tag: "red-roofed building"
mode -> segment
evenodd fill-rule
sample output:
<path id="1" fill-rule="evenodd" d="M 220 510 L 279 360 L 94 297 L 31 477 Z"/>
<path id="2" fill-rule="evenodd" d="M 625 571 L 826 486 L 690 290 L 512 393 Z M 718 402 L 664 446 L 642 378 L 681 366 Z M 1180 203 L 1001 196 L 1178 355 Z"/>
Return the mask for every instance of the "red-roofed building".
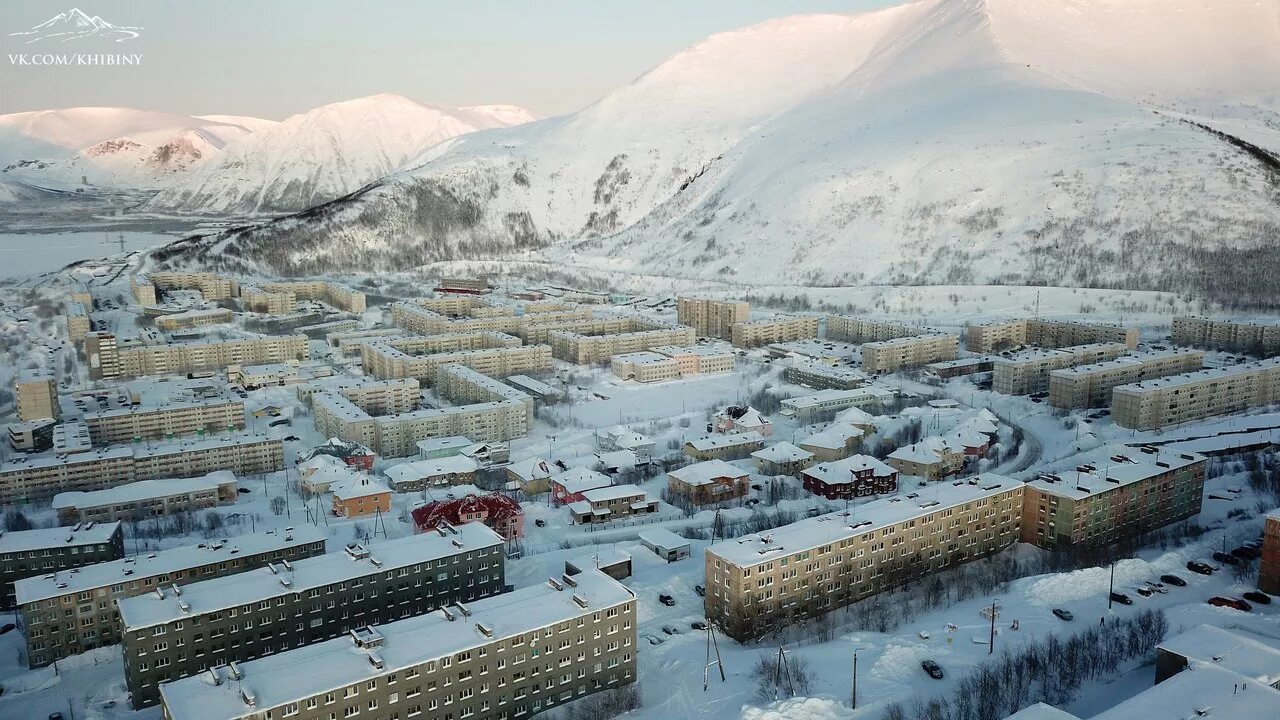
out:
<path id="1" fill-rule="evenodd" d="M 463 497 L 432 502 L 412 510 L 415 534 L 431 531 L 443 524 L 458 525 L 469 522 L 481 522 L 508 540 L 523 538 L 524 518 L 523 511 L 518 502 L 507 496 L 495 493 L 484 495 L 469 494 Z"/>

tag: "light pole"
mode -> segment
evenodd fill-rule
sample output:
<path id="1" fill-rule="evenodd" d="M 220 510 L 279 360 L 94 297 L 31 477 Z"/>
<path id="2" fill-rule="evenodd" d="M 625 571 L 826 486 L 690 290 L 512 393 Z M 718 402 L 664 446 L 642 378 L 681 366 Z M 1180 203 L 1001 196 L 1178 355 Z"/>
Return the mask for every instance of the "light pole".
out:
<path id="1" fill-rule="evenodd" d="M 853 648 L 852 673 L 851 709 L 856 709 L 857 705 L 857 663 L 859 650 L 864 649 L 864 648 Z"/>
<path id="2" fill-rule="evenodd" d="M 1109 597 L 1108 598 L 1108 610 L 1111 610 L 1114 602 L 1114 574 L 1116 561 L 1112 560 L 1110 568 Z"/>

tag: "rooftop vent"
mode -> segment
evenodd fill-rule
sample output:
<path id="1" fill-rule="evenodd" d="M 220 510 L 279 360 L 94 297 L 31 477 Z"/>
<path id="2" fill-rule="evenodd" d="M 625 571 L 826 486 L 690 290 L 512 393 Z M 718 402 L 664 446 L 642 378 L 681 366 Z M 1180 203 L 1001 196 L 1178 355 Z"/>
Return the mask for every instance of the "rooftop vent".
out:
<path id="1" fill-rule="evenodd" d="M 567 574 L 563 574 L 562 579 L 565 584 L 571 587 L 578 587 L 578 582 L 573 577 Z"/>
<path id="2" fill-rule="evenodd" d="M 231 661 L 228 666 L 230 674 L 233 679 L 240 680 L 243 678 L 243 674 L 238 664 L 234 661 Z"/>
<path id="3" fill-rule="evenodd" d="M 586 598 L 574 592 L 572 598 L 573 602 L 584 609 L 588 607 L 588 602 Z"/>
<path id="4" fill-rule="evenodd" d="M 249 687 L 242 685 L 240 691 L 243 701 L 248 706 L 253 708 L 256 704 L 256 696 L 254 693 Z"/>
<path id="5" fill-rule="evenodd" d="M 190 610 L 190 605 L 184 600 L 178 599 L 178 605 L 180 609 L 183 613 L 188 613 Z"/>
<path id="6" fill-rule="evenodd" d="M 159 599 L 163 599 L 166 597 L 162 587 L 157 587 L 155 590 L 155 594 Z"/>
<path id="7" fill-rule="evenodd" d="M 362 648 L 369 648 L 381 646 L 385 640 L 384 636 L 371 626 L 363 626 L 349 631 L 356 645 Z"/>
<path id="8" fill-rule="evenodd" d="M 461 613 L 463 617 L 470 617 L 471 613 L 470 609 L 461 602 L 455 602 L 455 605 Z"/>
<path id="9" fill-rule="evenodd" d="M 554 578 L 550 578 L 546 581 L 548 585 L 558 591 L 563 590 L 563 586 L 559 581 Z"/>
<path id="10" fill-rule="evenodd" d="M 216 668 L 211 667 L 206 671 L 209 677 L 214 686 L 220 686 L 222 682 L 222 676 L 218 673 Z"/>
<path id="11" fill-rule="evenodd" d="M 353 543 L 345 546 L 345 551 L 354 559 L 361 559 L 366 557 L 369 555 L 369 551 L 362 545 L 358 543 Z"/>
<path id="12" fill-rule="evenodd" d="M 486 637 L 493 637 L 494 633 L 493 629 L 481 622 L 477 622 L 476 627 L 479 632 Z"/>
<path id="13" fill-rule="evenodd" d="M 285 577 L 280 577 L 279 580 L 281 585 L 286 588 L 290 588 L 292 584 L 291 580 Z"/>
<path id="14" fill-rule="evenodd" d="M 451 622 L 455 620 L 455 616 L 451 613 L 447 607 L 441 607 L 440 610 L 441 613 L 445 619 Z"/>
<path id="15" fill-rule="evenodd" d="M 293 567 L 289 560 L 286 559 L 281 561 L 282 566 L 287 570 L 292 571 Z"/>
<path id="16" fill-rule="evenodd" d="M 368 659 L 371 665 L 376 669 L 381 670 L 384 666 L 384 662 L 379 653 L 370 651 L 368 655 Z"/>
<path id="17" fill-rule="evenodd" d="M 451 544 L 455 547 L 461 549 L 463 548 L 463 543 L 456 538 L 451 540 Z"/>
<path id="18" fill-rule="evenodd" d="M 267 568 L 274 574 L 278 574 L 279 571 L 274 563 L 268 563 Z"/>

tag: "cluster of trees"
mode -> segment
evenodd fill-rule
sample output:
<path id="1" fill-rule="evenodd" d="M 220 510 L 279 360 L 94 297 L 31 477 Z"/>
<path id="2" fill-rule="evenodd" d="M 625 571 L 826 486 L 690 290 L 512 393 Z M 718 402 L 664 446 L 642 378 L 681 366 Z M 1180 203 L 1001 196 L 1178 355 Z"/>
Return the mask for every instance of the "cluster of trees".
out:
<path id="1" fill-rule="evenodd" d="M 637 685 L 630 684 L 623 687 L 600 692 L 575 701 L 555 712 L 546 714 L 547 720 L 605 720 L 625 714 L 642 706 L 642 697 Z"/>
<path id="2" fill-rule="evenodd" d="M 1162 610 L 1146 610 L 1132 617 L 1115 620 L 1105 627 L 1096 627 L 1066 638 L 1050 635 L 1011 652 L 1006 650 L 995 660 L 961 678 L 950 697 L 917 698 L 911 703 L 894 703 L 885 709 L 883 720 L 1000 720 L 1036 702 L 1060 705 L 1071 701 L 1084 683 L 1113 675 L 1125 661 L 1151 654 L 1164 637 L 1170 626 Z"/>

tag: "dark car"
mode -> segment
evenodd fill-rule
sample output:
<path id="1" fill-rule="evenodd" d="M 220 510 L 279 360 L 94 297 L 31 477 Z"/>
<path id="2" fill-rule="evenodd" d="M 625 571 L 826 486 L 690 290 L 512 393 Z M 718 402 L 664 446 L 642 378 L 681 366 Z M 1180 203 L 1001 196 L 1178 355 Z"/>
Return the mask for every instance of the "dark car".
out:
<path id="1" fill-rule="evenodd" d="M 1252 548 L 1243 546 L 1235 548 L 1231 551 L 1231 555 L 1246 561 L 1256 559 L 1261 555 L 1258 551 Z"/>
<path id="2" fill-rule="evenodd" d="M 1178 587 L 1185 587 L 1187 582 L 1178 576 L 1170 574 L 1165 574 L 1160 577 L 1160 580 L 1166 584 Z"/>
<path id="3" fill-rule="evenodd" d="M 1126 605 L 1133 605 L 1133 600 L 1128 595 L 1118 592 L 1111 592 L 1109 597 L 1111 601 Z"/>
<path id="4" fill-rule="evenodd" d="M 276 420 L 269 423 L 269 426 L 273 427 L 291 424 L 291 420 L 287 418 L 281 418 L 283 419 Z"/>
<path id="5" fill-rule="evenodd" d="M 1216 596 L 1207 600 L 1208 604 L 1219 607 L 1228 607 L 1246 612 L 1252 611 L 1252 606 L 1245 601 L 1240 599 L 1220 596 Z"/>
<path id="6" fill-rule="evenodd" d="M 702 585 L 695 585 L 694 592 L 701 597 L 705 597 L 705 587 Z"/>
<path id="7" fill-rule="evenodd" d="M 674 599 L 671 595 L 665 594 L 659 594 L 658 598 L 660 603 L 666 606 L 673 606 L 676 604 Z"/>
<path id="8" fill-rule="evenodd" d="M 1055 616 L 1064 621 L 1072 621 L 1074 617 L 1070 611 L 1060 608 L 1056 608 L 1051 611 Z"/>
<path id="9" fill-rule="evenodd" d="M 1267 606 L 1273 602 L 1270 596 L 1260 591 L 1251 591 L 1243 593 L 1243 599 Z M 0 628 L 0 632 L 2 632 L 4 628 Z"/>
<path id="10" fill-rule="evenodd" d="M 1193 572 L 1204 575 L 1213 575 L 1213 568 L 1205 563 L 1197 561 L 1189 561 L 1186 565 L 1187 569 Z"/>
<path id="11" fill-rule="evenodd" d="M 943 669 L 934 661 L 930 660 L 926 660 L 921 663 L 922 668 L 932 679 L 939 680 L 944 677 Z"/>
<path id="12" fill-rule="evenodd" d="M 6 623 L 0 627 L 0 635 L 6 634 L 16 628 L 16 625 L 12 623 Z"/>
<path id="13" fill-rule="evenodd" d="M 539 519 L 535 519 L 535 525 L 538 527 L 545 527 L 546 523 L 544 519 L 538 518 Z"/>
<path id="14" fill-rule="evenodd" d="M 762 485 L 757 483 L 758 484 L 752 484 L 751 487 L 754 490 L 758 491 L 762 491 L 763 490 L 763 486 Z"/>
<path id="15" fill-rule="evenodd" d="M 1135 587 L 1133 590 L 1143 597 L 1152 597 L 1153 592 L 1150 588 L 1142 587 Z"/>
<path id="16" fill-rule="evenodd" d="M 696 630 L 705 631 L 707 628 L 707 624 L 702 621 L 693 621 L 690 625 L 691 629 Z"/>
<path id="17" fill-rule="evenodd" d="M 1234 566 L 1239 564 L 1240 562 L 1239 558 L 1227 553 L 1219 552 L 1214 552 L 1211 559 L 1225 564 Z"/>
<path id="18" fill-rule="evenodd" d="M 239 487 L 238 489 L 238 493 L 243 494 L 248 494 L 252 491 L 251 490 L 250 488 L 243 487 Z"/>

